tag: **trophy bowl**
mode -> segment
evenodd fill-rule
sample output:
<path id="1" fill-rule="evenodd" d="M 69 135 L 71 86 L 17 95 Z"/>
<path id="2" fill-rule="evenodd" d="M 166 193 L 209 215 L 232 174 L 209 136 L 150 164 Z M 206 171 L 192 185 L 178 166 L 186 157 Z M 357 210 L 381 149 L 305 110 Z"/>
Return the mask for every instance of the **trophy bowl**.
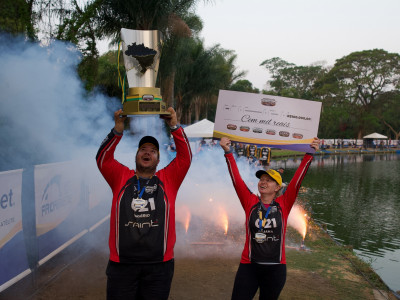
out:
<path id="1" fill-rule="evenodd" d="M 166 104 L 162 99 L 161 93 L 159 88 L 155 87 L 158 72 L 160 56 L 161 33 L 156 30 L 133 30 L 121 28 L 121 40 L 123 57 L 129 88 L 128 94 L 123 96 L 122 105 L 123 103 L 123 115 L 152 115 L 156 114 L 163 115 L 169 115 Z"/>

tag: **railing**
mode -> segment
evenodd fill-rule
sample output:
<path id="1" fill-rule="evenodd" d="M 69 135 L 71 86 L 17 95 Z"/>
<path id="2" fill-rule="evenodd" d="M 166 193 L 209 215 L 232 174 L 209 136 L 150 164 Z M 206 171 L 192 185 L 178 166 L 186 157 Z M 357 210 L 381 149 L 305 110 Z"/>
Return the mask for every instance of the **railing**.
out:
<path id="1" fill-rule="evenodd" d="M 68 246 L 73 243 L 108 219 L 112 195 L 108 186 L 100 174 L 93 160 L 93 165 L 76 161 L 32 166 L 25 169 L 14 170 L 0 173 L 0 292 L 14 284 L 38 268 Z"/>

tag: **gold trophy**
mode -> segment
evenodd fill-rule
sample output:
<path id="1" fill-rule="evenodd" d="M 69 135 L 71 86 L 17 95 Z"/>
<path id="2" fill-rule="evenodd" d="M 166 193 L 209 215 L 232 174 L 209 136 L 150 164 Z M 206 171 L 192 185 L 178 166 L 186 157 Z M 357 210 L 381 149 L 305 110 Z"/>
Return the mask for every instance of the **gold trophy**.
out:
<path id="1" fill-rule="evenodd" d="M 155 30 L 133 30 L 121 28 L 121 41 L 124 63 L 126 71 L 126 76 L 128 81 L 129 91 L 126 97 L 123 92 L 122 105 L 123 103 L 123 115 L 142 115 L 163 114 L 168 115 L 166 103 L 162 101 L 160 89 L 155 87 L 158 71 L 160 59 L 160 51 L 161 35 L 159 31 Z"/>

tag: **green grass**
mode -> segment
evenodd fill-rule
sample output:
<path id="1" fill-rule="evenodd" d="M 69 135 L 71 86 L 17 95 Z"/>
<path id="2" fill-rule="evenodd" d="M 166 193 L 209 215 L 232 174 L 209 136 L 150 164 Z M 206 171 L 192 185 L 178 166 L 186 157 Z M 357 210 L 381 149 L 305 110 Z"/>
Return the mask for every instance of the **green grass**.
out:
<path id="1" fill-rule="evenodd" d="M 287 150 L 273 149 L 271 152 L 271 158 L 275 158 L 291 156 L 303 156 L 304 154 L 304 152 L 295 151 L 291 150 Z"/>
<path id="2" fill-rule="evenodd" d="M 346 296 L 340 299 L 359 299 L 360 296 L 359 291 L 374 287 L 381 290 L 388 291 L 387 287 L 378 275 L 374 271 L 369 264 L 363 261 L 356 256 L 351 247 L 342 246 L 334 242 L 331 237 L 315 224 L 311 221 L 309 224 L 309 229 L 305 241 L 306 248 L 311 251 L 287 251 L 286 256 L 289 269 L 295 269 L 314 274 L 327 281 L 339 294 Z M 301 236 L 293 229 L 289 227 L 287 233 L 289 239 L 299 245 L 301 242 Z"/>

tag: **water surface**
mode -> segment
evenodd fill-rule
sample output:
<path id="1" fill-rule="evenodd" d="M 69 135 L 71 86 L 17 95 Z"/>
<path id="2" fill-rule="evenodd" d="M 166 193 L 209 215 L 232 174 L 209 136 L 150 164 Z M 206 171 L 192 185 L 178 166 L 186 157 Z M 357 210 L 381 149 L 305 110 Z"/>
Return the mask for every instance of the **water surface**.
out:
<path id="1" fill-rule="evenodd" d="M 307 187 L 307 192 L 301 196 L 306 201 L 307 205 L 316 221 L 327 224 L 328 231 L 333 238 L 345 245 L 352 245 L 356 254 L 365 261 L 369 263 L 390 288 L 395 291 L 400 291 L 400 155 L 388 153 L 376 155 L 358 154 L 322 156 L 316 156 L 303 182 L 303 186 Z M 282 165 L 286 166 L 283 180 L 291 178 L 299 162 L 299 159 L 290 159 L 285 161 L 276 162 L 276 167 Z"/>

